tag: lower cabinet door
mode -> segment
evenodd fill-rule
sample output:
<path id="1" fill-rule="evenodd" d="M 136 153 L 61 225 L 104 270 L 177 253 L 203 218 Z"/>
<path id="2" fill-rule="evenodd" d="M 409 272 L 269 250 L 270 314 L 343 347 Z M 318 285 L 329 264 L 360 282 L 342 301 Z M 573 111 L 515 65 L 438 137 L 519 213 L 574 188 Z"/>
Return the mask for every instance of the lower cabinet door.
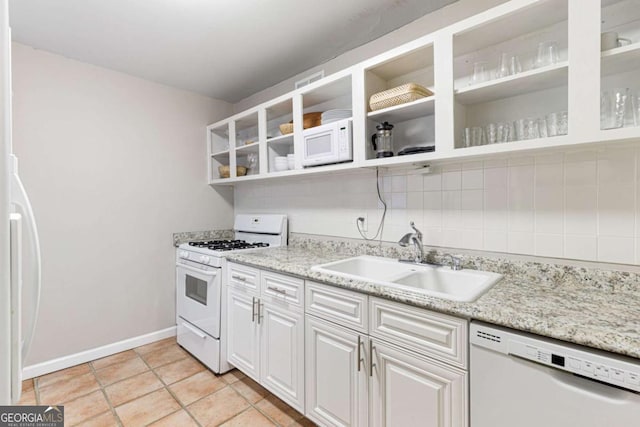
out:
<path id="1" fill-rule="evenodd" d="M 367 426 L 368 394 L 368 372 L 369 360 L 366 356 L 368 343 L 368 336 L 353 331 L 307 315 L 305 320 L 306 326 L 306 409 L 305 416 L 322 426 Z"/>
<path id="2" fill-rule="evenodd" d="M 242 292 L 229 288 L 227 303 L 227 335 L 228 339 L 227 344 L 227 353 L 229 362 L 244 373 L 259 382 L 259 328 L 256 312 L 259 301 L 255 298 Z"/>
<path id="3" fill-rule="evenodd" d="M 371 387 L 370 403 L 372 420 L 370 425 L 391 427 L 400 426 L 449 427 L 465 427 L 469 424 L 467 397 L 467 375 L 465 371 L 379 341 L 372 338 L 372 349 L 374 365 Z"/>
<path id="4" fill-rule="evenodd" d="M 304 414 L 304 314 L 283 310 L 266 303 L 261 308 L 260 314 L 261 342 L 261 384 L 267 388 L 291 406 Z"/>

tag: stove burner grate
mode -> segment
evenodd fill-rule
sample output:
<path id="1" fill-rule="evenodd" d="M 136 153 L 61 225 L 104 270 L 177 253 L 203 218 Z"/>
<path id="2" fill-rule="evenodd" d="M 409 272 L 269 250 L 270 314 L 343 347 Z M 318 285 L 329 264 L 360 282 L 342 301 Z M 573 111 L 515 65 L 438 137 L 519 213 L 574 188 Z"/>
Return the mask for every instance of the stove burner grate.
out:
<path id="1" fill-rule="evenodd" d="M 189 245 L 194 247 L 205 248 L 216 251 L 227 251 L 243 249 L 259 248 L 263 247 L 267 247 L 270 245 L 267 243 L 259 242 L 253 243 L 249 243 L 243 240 L 211 240 L 209 241 L 189 242 Z"/>

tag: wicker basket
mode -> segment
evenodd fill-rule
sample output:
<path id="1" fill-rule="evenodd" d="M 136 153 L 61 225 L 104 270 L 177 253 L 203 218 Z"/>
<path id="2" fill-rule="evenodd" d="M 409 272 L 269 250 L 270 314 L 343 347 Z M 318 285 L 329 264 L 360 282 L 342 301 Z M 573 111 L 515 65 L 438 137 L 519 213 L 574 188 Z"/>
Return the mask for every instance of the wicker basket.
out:
<path id="1" fill-rule="evenodd" d="M 433 92 L 416 83 L 409 83 L 377 93 L 371 96 L 369 104 L 370 104 L 370 110 L 374 111 L 410 102 L 433 95 Z"/>
<path id="2" fill-rule="evenodd" d="M 322 124 L 321 118 L 322 114 L 321 112 L 313 112 L 304 114 L 303 119 L 303 129 L 306 129 L 318 126 Z M 284 123 L 279 125 L 280 131 L 282 135 L 286 135 L 292 133 L 294 129 L 293 124 L 293 120 L 288 123 Z"/>
<path id="3" fill-rule="evenodd" d="M 230 176 L 230 166 L 228 165 L 222 165 L 218 167 L 219 173 L 220 178 L 229 178 Z M 236 176 L 245 176 L 247 172 L 247 168 L 243 166 L 237 166 L 236 169 Z"/>
<path id="4" fill-rule="evenodd" d="M 314 127 L 321 125 L 321 120 L 322 112 L 311 112 L 313 113 L 308 113 L 304 114 L 303 119 L 303 128 L 306 129 Z"/>
<path id="5" fill-rule="evenodd" d="M 284 123 L 279 125 L 280 131 L 282 135 L 285 135 L 293 133 L 293 123 L 291 122 L 289 123 Z"/>

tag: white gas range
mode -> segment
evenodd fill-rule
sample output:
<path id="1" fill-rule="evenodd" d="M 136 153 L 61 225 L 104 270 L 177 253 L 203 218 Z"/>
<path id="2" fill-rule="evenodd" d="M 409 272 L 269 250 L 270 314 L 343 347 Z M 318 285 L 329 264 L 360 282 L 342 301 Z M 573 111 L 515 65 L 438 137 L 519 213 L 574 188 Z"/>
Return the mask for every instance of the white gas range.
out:
<path id="1" fill-rule="evenodd" d="M 287 217 L 283 215 L 237 215 L 234 224 L 235 239 L 231 240 L 214 240 L 183 243 L 178 247 L 177 254 L 176 282 L 177 288 L 177 339 L 178 343 L 216 373 L 222 373 L 231 369 L 226 356 L 226 261 L 225 256 L 231 253 L 259 250 L 267 250 L 274 247 L 285 246 L 287 242 Z"/>

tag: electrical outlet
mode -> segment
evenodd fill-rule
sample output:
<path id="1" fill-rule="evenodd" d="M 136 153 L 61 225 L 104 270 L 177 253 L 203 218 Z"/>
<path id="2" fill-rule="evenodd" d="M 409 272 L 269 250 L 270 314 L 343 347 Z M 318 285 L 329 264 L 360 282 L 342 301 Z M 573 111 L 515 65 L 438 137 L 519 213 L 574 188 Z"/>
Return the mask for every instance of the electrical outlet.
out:
<path id="1" fill-rule="evenodd" d="M 368 231 L 368 217 L 367 213 L 361 213 L 361 214 L 357 216 L 357 222 L 361 231 L 366 232 Z"/>

